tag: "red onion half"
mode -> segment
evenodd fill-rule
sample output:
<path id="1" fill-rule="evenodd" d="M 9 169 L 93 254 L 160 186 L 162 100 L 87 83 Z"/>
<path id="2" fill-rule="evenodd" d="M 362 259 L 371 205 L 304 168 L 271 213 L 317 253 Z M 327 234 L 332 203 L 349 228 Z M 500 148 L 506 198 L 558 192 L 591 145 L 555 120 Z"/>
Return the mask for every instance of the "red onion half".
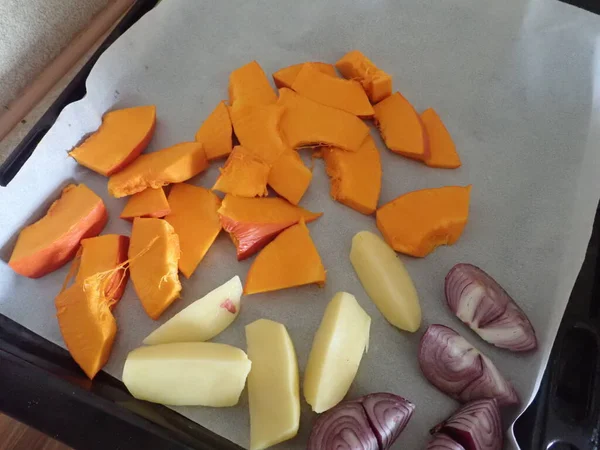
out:
<path id="1" fill-rule="evenodd" d="M 465 339 L 453 330 L 444 325 L 429 325 L 421 340 L 418 355 L 420 367 L 427 380 L 441 391 L 463 403 L 484 398 L 495 398 L 500 405 L 519 404 L 518 396 L 512 385 L 502 376 L 491 361 Z"/>
<path id="2" fill-rule="evenodd" d="M 471 264 L 457 264 L 448 273 L 445 280 L 445 293 L 448 306 L 455 315 L 486 341 L 498 347 L 517 352 L 528 351 L 537 348 L 537 341 L 534 329 L 526 315 L 508 294 L 494 279 L 481 269 Z"/>
<path id="3" fill-rule="evenodd" d="M 433 438 L 428 444 L 425 450 L 465 450 L 465 448 L 447 435 L 442 433 L 435 433 Z"/>
<path id="4" fill-rule="evenodd" d="M 373 393 L 355 400 L 343 402 L 319 416 L 314 425 L 308 443 L 307 450 L 387 450 L 395 441 L 406 426 L 415 408 L 413 403 L 399 396 L 389 393 Z"/>

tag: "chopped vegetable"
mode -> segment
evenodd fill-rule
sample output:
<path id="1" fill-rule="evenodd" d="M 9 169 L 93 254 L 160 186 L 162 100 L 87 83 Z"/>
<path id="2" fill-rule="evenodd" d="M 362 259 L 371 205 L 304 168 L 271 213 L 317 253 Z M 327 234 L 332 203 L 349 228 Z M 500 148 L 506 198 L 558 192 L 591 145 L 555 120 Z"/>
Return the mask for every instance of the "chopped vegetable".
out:
<path id="1" fill-rule="evenodd" d="M 243 104 L 252 105 L 265 105 L 277 102 L 277 95 L 273 90 L 261 66 L 255 60 L 251 62 L 231 72 L 229 79 L 229 95 L 230 105 L 239 105 Z"/>
<path id="2" fill-rule="evenodd" d="M 423 160 L 426 165 L 432 167 L 453 169 L 461 166 L 461 162 L 459 156 L 456 151 L 455 145 L 450 134 L 438 114 L 431 107 L 420 115 L 421 120 L 425 129 L 428 138 L 429 146 L 429 152 Z"/>
<path id="3" fill-rule="evenodd" d="M 389 393 L 374 393 L 364 396 L 357 400 L 361 403 L 366 412 L 370 424 L 374 431 L 381 449 L 387 449 L 391 447 L 408 423 L 416 406 L 411 402 L 399 396 Z"/>
<path id="4" fill-rule="evenodd" d="M 502 376 L 491 361 L 465 339 L 453 330 L 442 325 L 430 325 L 421 340 L 419 351 L 419 363 L 424 376 L 439 390 L 463 403 L 484 398 L 495 398 L 500 405 L 519 404 L 518 396 L 512 385 Z"/>
<path id="5" fill-rule="evenodd" d="M 163 189 L 164 188 L 161 187 L 157 188 L 148 188 L 131 196 L 128 200 L 120 216 L 123 219 L 131 221 L 136 217 L 147 217 L 161 218 L 170 213 L 170 207 Z"/>
<path id="6" fill-rule="evenodd" d="M 306 63 L 301 63 L 283 68 L 273 74 L 273 79 L 277 88 L 292 88 L 292 85 L 298 74 Z M 337 76 L 337 74 L 334 66 L 330 64 L 321 62 L 311 62 L 311 64 L 318 70 L 325 74 L 335 77 Z"/>
<path id="7" fill-rule="evenodd" d="M 494 279 L 481 269 L 470 264 L 457 264 L 450 271 L 446 277 L 445 284 L 445 295 L 450 310 L 484 340 L 498 347 L 518 352 L 532 350 L 538 347 L 535 332 L 529 320 L 525 314 L 508 294 Z"/>
<path id="8" fill-rule="evenodd" d="M 378 68 L 363 54 L 359 50 L 354 50 L 349 52 L 335 64 L 336 67 L 345 78 L 359 81 L 362 85 L 372 103 L 378 103 L 391 95 L 392 91 L 392 77 L 382 70 Z"/>
<path id="9" fill-rule="evenodd" d="M 312 173 L 310 169 L 306 167 L 297 152 L 290 150 L 286 150 L 281 154 L 279 158 L 272 166 L 268 177 L 268 183 L 279 195 L 288 200 L 292 204 L 297 205 L 308 188 L 312 178 Z"/>
<path id="10" fill-rule="evenodd" d="M 456 442 L 451 438 L 445 434 L 441 433 L 437 433 L 433 435 L 433 439 L 427 444 L 426 450 L 465 450 L 464 447 Z"/>
<path id="11" fill-rule="evenodd" d="M 225 102 L 221 101 L 199 128 L 195 136 L 196 141 L 202 143 L 205 152 L 209 161 L 228 156 L 232 150 L 232 125 L 228 110 Z"/>
<path id="12" fill-rule="evenodd" d="M 246 148 L 241 146 L 236 146 L 229 156 L 224 166 L 220 169 L 221 173 L 214 185 L 212 189 L 237 196 L 246 197 L 266 196 L 268 194 L 267 187 L 267 181 L 270 167 Z"/>

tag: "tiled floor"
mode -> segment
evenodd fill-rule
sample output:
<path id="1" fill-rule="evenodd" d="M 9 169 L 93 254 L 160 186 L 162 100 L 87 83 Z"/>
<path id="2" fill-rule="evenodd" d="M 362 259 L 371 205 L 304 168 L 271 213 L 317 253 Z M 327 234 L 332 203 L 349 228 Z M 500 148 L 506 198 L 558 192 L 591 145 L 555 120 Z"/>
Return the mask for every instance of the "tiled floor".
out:
<path id="1" fill-rule="evenodd" d="M 49 437 L 38 431 L 12 419 L 7 416 L 0 414 L 0 450 L 71 450 L 67 446 Z"/>

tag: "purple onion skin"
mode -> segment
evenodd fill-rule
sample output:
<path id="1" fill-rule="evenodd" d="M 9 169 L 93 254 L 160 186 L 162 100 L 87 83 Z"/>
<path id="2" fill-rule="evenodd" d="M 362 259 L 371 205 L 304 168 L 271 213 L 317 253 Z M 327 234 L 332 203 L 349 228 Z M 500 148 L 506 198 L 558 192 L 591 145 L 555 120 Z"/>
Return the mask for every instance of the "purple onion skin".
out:
<path id="1" fill-rule="evenodd" d="M 445 434 L 441 433 L 436 433 L 431 441 L 427 444 L 426 450 L 465 450 L 465 448 L 461 445 Z"/>
<path id="2" fill-rule="evenodd" d="M 500 405 L 511 405 L 519 403 L 519 398 L 513 387 L 499 372 L 493 363 L 466 340 L 452 329 L 442 325 L 429 325 L 421 340 L 418 357 L 421 370 L 427 380 L 442 392 L 463 403 L 484 398 L 495 398 Z"/>
<path id="3" fill-rule="evenodd" d="M 389 393 L 373 393 L 360 398 L 357 401 L 361 403 L 366 413 L 372 428 L 376 435 L 380 449 L 387 449 L 395 442 L 408 423 L 415 409 L 415 405 L 411 402 L 399 396 Z"/>
<path id="4" fill-rule="evenodd" d="M 502 287 L 488 274 L 474 265 L 462 263 L 454 266 L 447 275 L 445 281 L 445 294 L 447 303 L 451 311 L 483 339 L 495 346 L 516 352 L 523 352 L 537 349 L 537 341 L 534 329 L 526 315 Z"/>

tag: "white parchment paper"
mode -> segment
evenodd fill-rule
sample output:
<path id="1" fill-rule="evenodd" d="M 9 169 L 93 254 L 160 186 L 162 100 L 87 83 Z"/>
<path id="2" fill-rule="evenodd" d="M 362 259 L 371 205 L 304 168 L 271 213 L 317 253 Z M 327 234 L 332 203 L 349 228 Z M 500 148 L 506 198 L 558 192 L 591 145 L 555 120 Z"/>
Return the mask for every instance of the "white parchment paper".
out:
<path id="1" fill-rule="evenodd" d="M 428 438 L 427 430 L 459 405 L 432 387 L 420 374 L 416 357 L 419 338 L 428 323 L 441 323 L 453 327 L 482 349 L 516 386 L 524 406 L 505 412 L 507 430 L 536 392 L 558 326 L 585 252 L 600 191 L 600 53 L 600 17 L 554 1 L 526 0 L 330 0 L 326 2 L 224 0 L 216 2 L 165 0 L 115 43 L 100 59 L 87 81 L 87 97 L 67 108 L 10 185 L 0 190 L 0 312 L 59 345 L 64 345 L 57 325 L 53 300 L 65 275 L 65 268 L 36 281 L 15 275 L 6 264 L 20 228 L 38 218 L 67 182 L 83 182 L 103 197 L 112 216 L 104 232 L 130 234 L 130 224 L 118 218 L 125 201 L 108 197 L 105 178 L 78 166 L 65 152 L 97 127 L 106 110 L 142 104 L 157 104 L 158 124 L 149 152 L 192 138 L 198 126 L 226 94 L 229 71 L 255 58 L 268 73 L 293 63 L 312 60 L 334 62 L 349 50 L 358 48 L 394 77 L 394 85 L 420 110 L 433 106 L 452 133 L 464 164 L 459 170 L 433 169 L 390 153 L 380 144 L 384 172 L 380 205 L 412 189 L 472 183 L 471 218 L 459 243 L 439 249 L 425 259 L 402 257 L 419 291 L 424 315 L 422 330 L 415 334 L 402 333 L 388 325 L 364 292 L 348 259 L 352 235 L 363 229 L 377 232 L 374 220 L 330 200 L 328 180 L 321 160 L 314 167 L 314 180 L 300 205 L 326 214 L 309 228 L 329 273 L 325 288 L 305 287 L 245 298 L 238 322 L 214 340 L 245 348 L 244 325 L 263 316 L 285 323 L 296 347 L 301 372 L 305 366 L 313 336 L 328 301 L 340 289 L 353 293 L 373 319 L 369 352 L 364 358 L 348 397 L 388 390 L 412 399 L 418 408 L 394 449 L 422 449 Z M 515 355 L 483 343 L 450 314 L 443 302 L 443 276 L 456 262 L 471 262 L 487 270 L 512 294 L 532 320 L 539 337 L 540 349 L 531 355 Z M 160 323 L 237 273 L 244 279 L 251 260 L 237 263 L 232 242 L 222 233 L 190 280 L 183 280 L 183 296 L 162 316 Z M 120 330 L 106 371 L 120 378 L 125 357 L 158 324 L 146 316 L 130 284 L 115 312 Z M 246 448 L 249 442 L 247 403 L 245 394 L 237 407 L 226 409 L 190 407 L 176 410 Z M 304 402 L 300 436 L 277 447 L 283 449 L 303 449 L 314 417 Z M 218 163 L 191 182 L 210 188 L 216 178 Z"/>

